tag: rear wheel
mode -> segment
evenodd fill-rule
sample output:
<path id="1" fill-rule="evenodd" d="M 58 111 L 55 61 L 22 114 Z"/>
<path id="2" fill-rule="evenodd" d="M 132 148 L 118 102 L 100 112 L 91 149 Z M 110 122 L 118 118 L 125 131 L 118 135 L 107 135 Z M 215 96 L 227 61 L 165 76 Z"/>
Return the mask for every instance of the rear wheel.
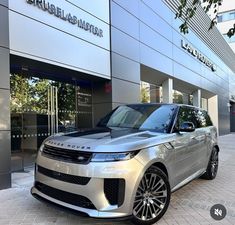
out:
<path id="1" fill-rule="evenodd" d="M 147 170 L 142 179 L 138 187 L 134 201 L 132 222 L 135 224 L 139 224 L 148 225 L 152 224 L 156 222 L 163 216 L 167 209 L 170 201 L 171 192 L 170 187 L 167 176 L 163 171 L 156 167 L 152 167 Z"/>
<path id="2" fill-rule="evenodd" d="M 206 172 L 202 175 L 202 177 L 203 179 L 212 180 L 216 177 L 218 169 L 219 158 L 218 154 L 219 152 L 217 151 L 219 150 L 214 147 L 212 151 L 211 155 L 207 168 Z"/>

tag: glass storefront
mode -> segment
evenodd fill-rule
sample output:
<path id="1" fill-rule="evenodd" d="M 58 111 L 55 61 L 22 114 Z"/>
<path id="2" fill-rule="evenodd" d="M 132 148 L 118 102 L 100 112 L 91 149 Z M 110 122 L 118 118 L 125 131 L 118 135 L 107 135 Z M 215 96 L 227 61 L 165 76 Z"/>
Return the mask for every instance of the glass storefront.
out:
<path id="1" fill-rule="evenodd" d="M 162 87 L 143 81 L 141 81 L 140 90 L 140 98 L 142 103 L 162 103 L 163 101 L 163 94 Z M 180 104 L 194 105 L 193 104 L 193 95 L 182 92 L 178 90 L 173 90 L 173 103 Z M 202 97 L 201 100 L 201 108 L 207 111 L 208 109 L 208 99 Z"/>
<path id="2" fill-rule="evenodd" d="M 204 98 L 201 98 L 201 108 L 207 111 L 208 109 L 208 99 Z"/>
<path id="3" fill-rule="evenodd" d="M 10 104 L 11 114 L 11 143 L 13 166 L 12 170 L 19 170 L 34 163 L 38 148 L 46 137 L 59 132 L 63 132 L 72 131 L 78 128 L 92 127 L 92 90 L 90 85 L 80 85 L 78 82 L 72 81 L 68 83 L 56 80 L 52 80 L 35 76 L 27 76 L 27 73 L 22 74 L 11 72 L 10 78 L 11 98 Z"/>
<path id="4" fill-rule="evenodd" d="M 141 102 L 144 103 L 161 103 L 163 101 L 162 98 L 162 87 L 156 86 L 158 85 L 151 84 L 147 82 L 141 81 L 141 86 L 140 84 L 141 92 Z"/>
<path id="5" fill-rule="evenodd" d="M 181 92 L 177 90 L 173 90 L 173 103 L 182 104 L 193 105 L 193 96 L 189 94 Z"/>

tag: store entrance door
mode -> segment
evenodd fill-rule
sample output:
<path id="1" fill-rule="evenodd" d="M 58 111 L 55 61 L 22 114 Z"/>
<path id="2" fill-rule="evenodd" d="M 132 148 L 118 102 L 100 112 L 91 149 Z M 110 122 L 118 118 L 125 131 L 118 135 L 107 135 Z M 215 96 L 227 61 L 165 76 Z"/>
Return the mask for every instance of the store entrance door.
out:
<path id="1" fill-rule="evenodd" d="M 11 74 L 10 78 L 11 88 L 11 131 L 12 165 L 12 171 L 22 170 L 25 167 L 33 165 L 39 148 L 44 139 L 51 135 L 61 132 L 72 131 L 78 128 L 78 102 L 78 93 L 79 87 L 75 84 L 67 83 L 34 77 L 29 77 L 17 74 Z"/>

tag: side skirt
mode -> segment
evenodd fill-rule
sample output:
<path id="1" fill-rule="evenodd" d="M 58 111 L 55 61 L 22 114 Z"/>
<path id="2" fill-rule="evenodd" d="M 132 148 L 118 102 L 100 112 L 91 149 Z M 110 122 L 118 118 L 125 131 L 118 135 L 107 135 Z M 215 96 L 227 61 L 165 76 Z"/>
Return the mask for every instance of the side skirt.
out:
<path id="1" fill-rule="evenodd" d="M 178 184 L 173 188 L 171 190 L 172 193 L 181 188 L 193 180 L 199 177 L 207 170 L 204 169 L 202 169 L 198 171 L 187 178 Z"/>

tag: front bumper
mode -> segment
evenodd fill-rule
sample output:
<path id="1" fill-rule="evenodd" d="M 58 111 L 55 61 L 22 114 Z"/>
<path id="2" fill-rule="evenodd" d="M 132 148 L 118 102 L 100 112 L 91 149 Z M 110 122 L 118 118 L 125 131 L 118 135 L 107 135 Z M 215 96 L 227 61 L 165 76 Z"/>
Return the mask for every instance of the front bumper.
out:
<path id="1" fill-rule="evenodd" d="M 86 165 L 63 162 L 45 157 L 38 153 L 37 164 L 35 171 L 35 184 L 31 191 L 32 195 L 37 196 L 59 205 L 85 213 L 92 217 L 107 218 L 125 217 L 131 215 L 136 191 L 144 171 L 143 165 L 139 161 L 134 158 L 126 161 L 112 162 L 92 162 Z M 112 195 L 116 195 L 113 198 Z"/>

